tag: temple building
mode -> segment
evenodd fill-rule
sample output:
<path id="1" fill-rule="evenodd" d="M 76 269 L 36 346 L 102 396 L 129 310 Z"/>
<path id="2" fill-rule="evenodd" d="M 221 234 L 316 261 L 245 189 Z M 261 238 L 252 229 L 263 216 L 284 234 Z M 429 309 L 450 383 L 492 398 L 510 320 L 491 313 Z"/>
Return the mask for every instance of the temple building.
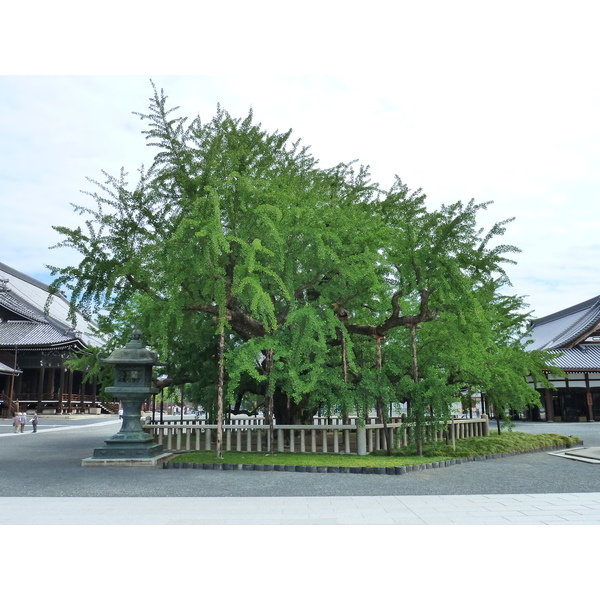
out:
<path id="1" fill-rule="evenodd" d="M 556 389 L 539 389 L 542 399 L 543 409 L 533 411 L 532 418 L 550 421 L 600 421 L 600 295 L 587 301 L 542 318 L 532 321 L 526 338 L 533 341 L 527 348 L 535 350 L 547 350 L 556 355 L 551 364 L 565 371 L 566 378 L 549 375 L 549 379 Z"/>
<path id="2" fill-rule="evenodd" d="M 89 346 L 103 346 L 102 340 L 94 333 L 93 324 L 86 321 L 82 314 L 77 314 L 76 328 L 72 325 L 68 316 L 69 306 L 68 300 L 61 294 L 54 295 L 46 311 L 45 309 L 49 294 L 48 286 L 0 262 L 0 413 L 2 417 L 10 417 L 16 412 L 36 410 L 40 413 L 56 413 L 87 412 L 98 414 L 111 409 L 100 404 L 96 398 L 97 385 L 83 382 L 84 373 L 69 369 L 65 363 L 76 352 Z"/>

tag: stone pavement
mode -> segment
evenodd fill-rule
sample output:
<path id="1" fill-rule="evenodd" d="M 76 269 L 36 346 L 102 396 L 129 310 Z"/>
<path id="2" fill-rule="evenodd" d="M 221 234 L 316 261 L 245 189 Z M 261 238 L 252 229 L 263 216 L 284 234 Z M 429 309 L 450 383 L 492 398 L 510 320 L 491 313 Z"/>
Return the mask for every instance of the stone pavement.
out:
<path id="1" fill-rule="evenodd" d="M 27 525 L 297 525 L 600 525 L 600 493 L 579 494 L 520 494 L 445 496 L 369 496 L 271 497 L 154 497 L 150 498 L 78 497 L 55 498 L 41 497 L 0 497 L 0 525 L 10 525 L 13 521 L 15 513 L 27 515 Z"/>
<path id="2" fill-rule="evenodd" d="M 41 421 L 38 433 L 13 434 L 8 421 L 0 421 L 0 525 L 12 525 L 16 515 L 25 515 L 29 525 L 223 525 L 291 525 L 300 524 L 383 525 L 459 525 L 520 524 L 583 525 L 600 524 L 600 466 L 542 452 L 463 464 L 401 475 L 323 474 L 283 472 L 222 471 L 111 467 L 85 469 L 80 462 L 120 428 L 120 422 L 112 419 L 92 419 Z M 524 423 L 516 425 L 519 430 L 534 432 L 552 431 L 581 437 L 588 448 L 600 447 L 600 423 L 562 424 Z"/>

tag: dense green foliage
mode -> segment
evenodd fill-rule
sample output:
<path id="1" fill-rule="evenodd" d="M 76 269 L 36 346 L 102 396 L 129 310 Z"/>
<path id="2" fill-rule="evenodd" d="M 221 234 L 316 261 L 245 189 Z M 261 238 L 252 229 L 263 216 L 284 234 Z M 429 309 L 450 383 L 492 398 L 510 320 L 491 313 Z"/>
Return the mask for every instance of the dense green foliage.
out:
<path id="1" fill-rule="evenodd" d="M 236 119 L 219 107 L 210 122 L 174 116 L 163 93 L 155 89 L 148 114 L 140 114 L 148 144 L 158 148 L 154 162 L 131 187 L 125 173 L 96 183 L 98 190 L 89 194 L 95 204 L 75 207 L 86 223 L 82 228 L 54 227 L 64 238 L 60 245 L 76 249 L 82 257 L 79 265 L 52 269 L 55 289 L 68 289 L 74 307 L 98 319 L 101 329 L 121 343 L 134 323 L 168 364 L 166 385 L 187 383 L 194 400 L 213 413 L 217 396 L 219 333 L 225 332 L 226 402 L 233 412 L 256 413 L 272 398 L 278 423 L 300 422 L 319 411 L 364 416 L 375 407 L 382 419 L 392 403 L 402 403 L 419 429 L 427 419 L 446 420 L 451 403 L 466 390 L 479 390 L 507 409 L 537 402 L 537 395 L 523 380 L 528 374 L 543 382 L 544 354 L 526 352 L 518 341 L 528 318 L 521 298 L 501 295 L 508 282 L 503 268 L 516 248 L 496 243 L 508 220 L 485 232 L 477 226 L 477 216 L 488 206 L 473 201 L 430 209 L 421 190 L 411 191 L 398 177 L 387 191 L 370 181 L 368 169 L 352 163 L 323 168 L 307 149 L 291 139 L 291 133 L 267 133 L 252 118 Z"/>

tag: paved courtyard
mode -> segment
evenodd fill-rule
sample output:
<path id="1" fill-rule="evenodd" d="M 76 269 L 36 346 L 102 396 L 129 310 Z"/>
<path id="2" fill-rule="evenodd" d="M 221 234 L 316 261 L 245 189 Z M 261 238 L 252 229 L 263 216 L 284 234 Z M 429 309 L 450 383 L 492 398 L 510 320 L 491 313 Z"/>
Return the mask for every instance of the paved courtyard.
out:
<path id="1" fill-rule="evenodd" d="M 492 524 L 538 524 L 567 525 L 600 524 L 600 464 L 576 461 L 544 452 L 473 462 L 401 475 L 379 475 L 205 470 L 116 467 L 83 468 L 80 461 L 120 429 L 120 421 L 108 418 L 50 419 L 41 418 L 38 433 L 13 434 L 9 420 L 0 420 L 0 525 L 13 523 L 15 513 L 26 514 L 29 524 L 117 525 L 124 524 L 160 525 L 254 524 L 258 525 L 331 524 L 479 525 Z M 517 429 L 530 432 L 554 432 L 582 437 L 585 447 L 600 447 L 600 423 L 517 423 Z"/>

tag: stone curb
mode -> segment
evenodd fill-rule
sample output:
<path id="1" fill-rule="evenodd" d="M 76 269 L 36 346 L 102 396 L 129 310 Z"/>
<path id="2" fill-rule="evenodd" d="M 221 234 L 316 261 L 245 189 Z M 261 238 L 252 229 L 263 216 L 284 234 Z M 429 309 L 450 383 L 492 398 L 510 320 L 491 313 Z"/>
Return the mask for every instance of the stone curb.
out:
<path id="1" fill-rule="evenodd" d="M 538 452 L 547 452 L 565 449 L 568 446 L 553 446 L 551 447 L 524 451 L 506 452 L 497 454 L 454 459 L 414 465 L 387 467 L 347 467 L 292 465 L 237 464 L 223 463 L 190 463 L 166 461 L 162 463 L 162 469 L 187 469 L 263 471 L 278 471 L 312 473 L 345 473 L 391 475 L 401 475 L 411 472 L 421 471 L 427 469 L 447 467 L 468 462 L 488 460 Z M 583 446 L 582 442 L 574 444 L 570 447 Z"/>

